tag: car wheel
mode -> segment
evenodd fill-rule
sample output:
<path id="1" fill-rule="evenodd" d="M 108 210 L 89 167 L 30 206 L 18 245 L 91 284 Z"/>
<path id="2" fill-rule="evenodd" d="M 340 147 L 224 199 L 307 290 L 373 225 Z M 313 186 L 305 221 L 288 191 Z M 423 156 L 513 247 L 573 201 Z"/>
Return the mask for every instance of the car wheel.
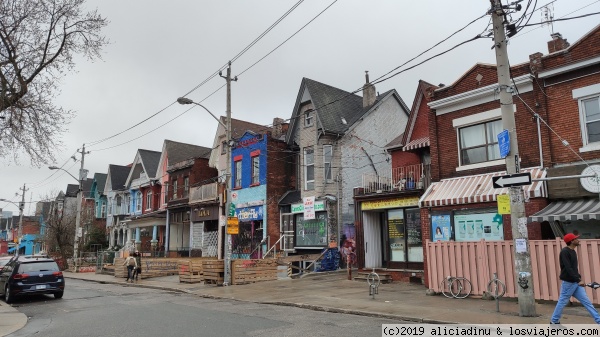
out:
<path id="1" fill-rule="evenodd" d="M 64 293 L 65 292 L 60 292 L 52 294 L 54 295 L 55 299 L 59 299 L 63 297 Z"/>
<path id="2" fill-rule="evenodd" d="M 11 294 L 11 291 L 10 286 L 7 285 L 5 288 L 5 302 L 8 304 L 12 303 L 13 301 Z"/>

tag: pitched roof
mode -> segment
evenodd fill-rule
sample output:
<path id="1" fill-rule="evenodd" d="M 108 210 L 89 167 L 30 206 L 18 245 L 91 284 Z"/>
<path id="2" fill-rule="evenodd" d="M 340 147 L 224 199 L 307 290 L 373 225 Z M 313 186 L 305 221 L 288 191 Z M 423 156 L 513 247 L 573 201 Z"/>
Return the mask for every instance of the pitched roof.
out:
<path id="1" fill-rule="evenodd" d="M 82 189 L 83 197 L 86 198 L 90 198 L 91 194 L 91 188 L 93 183 L 93 179 L 91 178 L 87 178 L 87 179 L 82 181 Z"/>
<path id="2" fill-rule="evenodd" d="M 212 150 L 211 148 L 184 143 L 177 142 L 169 140 L 165 140 L 165 144 L 169 162 L 169 165 L 193 158 L 203 158 L 208 159 Z"/>
<path id="3" fill-rule="evenodd" d="M 111 180 L 111 186 L 112 190 L 121 190 L 125 188 L 125 183 L 131 169 L 130 167 L 110 164 L 108 169 Z"/>
<path id="4" fill-rule="evenodd" d="M 94 180 L 96 184 L 96 190 L 101 193 L 104 189 L 106 183 L 107 175 L 108 174 L 102 173 L 95 173 L 94 176 Z"/>
<path id="5" fill-rule="evenodd" d="M 271 131 L 272 128 L 270 127 L 241 120 L 231 118 L 232 138 L 237 139 L 242 137 L 246 131 L 252 131 L 258 134 L 262 134 Z M 226 125 L 226 117 L 221 116 L 221 121 Z"/>
<path id="6" fill-rule="evenodd" d="M 79 185 L 73 184 L 68 184 L 67 187 L 65 194 L 65 197 L 76 197 L 79 190 Z"/>
<path id="7" fill-rule="evenodd" d="M 161 156 L 161 152 L 142 149 L 138 149 L 138 151 L 146 173 L 149 178 L 155 177 Z"/>
<path id="8" fill-rule="evenodd" d="M 404 133 L 402 133 L 387 144 L 386 143 L 385 148 L 389 149 L 393 149 L 404 146 L 403 140 L 404 136 Z"/>

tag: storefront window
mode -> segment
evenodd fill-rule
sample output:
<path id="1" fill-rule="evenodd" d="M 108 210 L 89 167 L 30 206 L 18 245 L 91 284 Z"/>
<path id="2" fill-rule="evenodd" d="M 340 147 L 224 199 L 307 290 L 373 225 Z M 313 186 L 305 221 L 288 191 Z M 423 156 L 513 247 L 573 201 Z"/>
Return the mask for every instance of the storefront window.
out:
<path id="1" fill-rule="evenodd" d="M 422 233 L 420 217 L 420 209 L 406 209 L 406 225 L 407 235 L 408 257 L 408 262 L 423 262 L 423 254 Z"/>
<path id="2" fill-rule="evenodd" d="M 317 247 L 326 246 L 328 242 L 327 237 L 327 230 L 326 226 L 327 222 L 326 217 L 327 212 L 316 212 L 315 219 L 309 220 L 305 220 L 303 214 L 296 215 L 296 229 L 295 233 L 296 239 L 294 244 L 298 247 Z"/>
<path id="3" fill-rule="evenodd" d="M 388 211 L 388 233 L 389 241 L 390 257 L 390 261 L 399 262 L 406 262 L 405 232 L 404 215 L 404 210 L 400 209 Z"/>
<path id="4" fill-rule="evenodd" d="M 456 241 L 478 241 L 482 239 L 489 241 L 497 241 L 504 240 L 504 232 L 502 215 L 495 212 L 481 213 L 474 214 L 472 213 L 461 213 L 457 212 L 454 214 L 455 236 Z"/>

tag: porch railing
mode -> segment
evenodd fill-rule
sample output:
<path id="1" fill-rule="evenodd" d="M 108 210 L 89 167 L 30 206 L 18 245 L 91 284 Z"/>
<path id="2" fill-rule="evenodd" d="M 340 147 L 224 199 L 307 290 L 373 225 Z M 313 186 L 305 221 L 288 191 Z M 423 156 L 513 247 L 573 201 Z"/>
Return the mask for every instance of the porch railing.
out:
<path id="1" fill-rule="evenodd" d="M 426 189 L 431 183 L 431 177 L 430 164 L 414 164 L 416 165 L 411 165 L 393 168 L 387 173 L 382 175 L 378 175 L 371 173 L 365 173 L 362 177 L 362 186 L 365 194 L 388 192 L 402 191 L 420 189 Z"/>
<path id="2" fill-rule="evenodd" d="M 217 200 L 218 196 L 218 183 L 211 183 L 203 185 L 199 186 L 190 188 L 189 201 L 191 203 L 197 202 L 212 201 Z"/>

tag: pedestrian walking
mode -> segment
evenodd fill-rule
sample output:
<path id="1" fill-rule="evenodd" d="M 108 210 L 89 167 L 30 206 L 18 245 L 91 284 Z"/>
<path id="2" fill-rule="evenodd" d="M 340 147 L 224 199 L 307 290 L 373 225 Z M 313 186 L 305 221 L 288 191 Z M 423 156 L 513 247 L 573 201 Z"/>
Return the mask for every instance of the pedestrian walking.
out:
<path id="1" fill-rule="evenodd" d="M 127 277 L 126 282 L 129 282 L 131 279 L 131 283 L 133 283 L 133 272 L 137 267 L 137 262 L 134 256 L 130 255 L 126 259 L 122 265 L 127 266 Z"/>
<path id="2" fill-rule="evenodd" d="M 141 265 L 142 267 L 141 260 L 141 255 L 139 251 L 137 249 L 133 255 L 136 261 L 136 267 L 133 274 L 132 280 L 135 279 L 135 281 L 138 281 L 139 275 L 141 274 L 142 270 Z"/>
<path id="3" fill-rule="evenodd" d="M 600 315 L 589 299 L 584 288 L 585 284 L 581 280 L 581 276 L 578 270 L 577 254 L 575 250 L 580 243 L 577 235 L 570 233 L 564 236 L 564 240 L 567 246 L 562 249 L 559 255 L 560 267 L 560 278 L 562 281 L 560 296 L 550 322 L 552 324 L 560 324 L 560 320 L 564 308 L 569 301 L 571 297 L 574 297 L 586 308 L 597 324 L 600 324 Z"/>

